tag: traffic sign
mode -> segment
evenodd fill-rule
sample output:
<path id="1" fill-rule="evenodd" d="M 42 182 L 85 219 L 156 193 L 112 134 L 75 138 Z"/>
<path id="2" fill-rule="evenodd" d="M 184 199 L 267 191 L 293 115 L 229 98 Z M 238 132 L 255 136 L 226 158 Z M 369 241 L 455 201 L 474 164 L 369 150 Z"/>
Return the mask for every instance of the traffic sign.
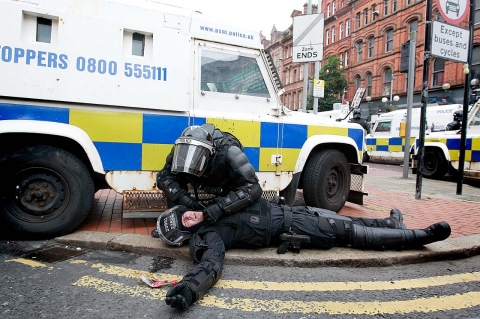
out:
<path id="1" fill-rule="evenodd" d="M 323 59 L 323 44 L 324 22 L 324 16 L 323 13 L 317 14 L 303 15 L 294 17 L 293 26 L 293 54 L 292 58 L 293 62 L 302 62 L 319 61 Z"/>
<path id="2" fill-rule="evenodd" d="M 453 24 L 458 25 L 464 20 L 467 14 L 468 10 L 470 6 L 470 0 L 436 0 L 437 8 L 439 12 L 446 22 Z"/>
<path id="3" fill-rule="evenodd" d="M 325 82 L 324 80 L 320 80 L 316 78 L 313 80 L 314 84 L 313 96 L 319 98 L 317 97 L 323 98 L 324 96 L 324 92 Z"/>
<path id="4" fill-rule="evenodd" d="M 432 55 L 443 59 L 461 62 L 467 62 L 468 58 L 469 38 L 470 30 L 458 27 L 437 21 L 433 21 L 431 51 Z"/>

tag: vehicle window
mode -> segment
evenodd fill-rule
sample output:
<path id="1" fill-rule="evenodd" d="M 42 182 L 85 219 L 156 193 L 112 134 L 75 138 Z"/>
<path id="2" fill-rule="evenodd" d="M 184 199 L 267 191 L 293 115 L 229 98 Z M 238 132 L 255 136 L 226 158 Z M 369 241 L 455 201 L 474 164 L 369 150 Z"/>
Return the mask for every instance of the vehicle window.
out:
<path id="1" fill-rule="evenodd" d="M 269 93 L 258 65 L 255 58 L 243 56 L 239 54 L 233 53 L 219 52 L 207 50 L 202 50 L 201 63 L 201 91 L 209 91 L 263 97 L 270 97 Z"/>
<path id="2" fill-rule="evenodd" d="M 387 122 L 379 122 L 375 130 L 375 132 L 390 132 L 391 126 L 391 122 L 389 121 L 385 121 Z"/>

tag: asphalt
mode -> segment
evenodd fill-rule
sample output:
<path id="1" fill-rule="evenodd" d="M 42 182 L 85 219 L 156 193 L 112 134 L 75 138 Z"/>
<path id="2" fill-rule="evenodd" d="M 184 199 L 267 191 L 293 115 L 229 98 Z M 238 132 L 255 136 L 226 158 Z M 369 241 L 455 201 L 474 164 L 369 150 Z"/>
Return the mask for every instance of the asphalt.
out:
<path id="1" fill-rule="evenodd" d="M 452 234 L 448 239 L 427 245 L 421 249 L 397 251 L 393 250 L 361 250 L 348 247 L 344 248 L 336 247 L 329 250 L 303 249 L 298 253 L 288 252 L 282 255 L 277 254 L 275 246 L 256 250 L 244 249 L 234 249 L 226 252 L 225 264 L 257 265 L 303 267 L 336 266 L 361 267 L 384 266 L 463 258 L 478 255 L 480 251 L 480 188 L 478 184 L 462 183 L 462 195 L 457 195 L 457 182 L 452 180 L 441 181 L 422 178 L 421 187 L 415 175 L 409 174 L 409 178 L 404 178 L 401 171 L 384 170 L 379 166 L 371 167 L 365 183 L 365 189 L 369 194 L 362 205 L 348 203 L 338 214 L 348 216 L 382 218 L 388 217 L 390 209 L 395 207 L 401 210 L 404 215 L 404 222 L 408 228 L 422 228 L 443 220 L 451 224 Z M 155 224 L 155 219 L 127 221 L 121 218 L 121 196 L 110 190 L 104 190 L 96 194 L 96 206 L 92 215 L 78 230 L 68 235 L 55 238 L 58 243 L 86 248 L 122 251 L 190 260 L 188 246 L 180 247 L 167 246 L 160 240 L 148 235 Z M 303 204 L 302 192 L 297 192 L 296 204 Z M 421 195 L 418 200 L 414 195 Z"/>

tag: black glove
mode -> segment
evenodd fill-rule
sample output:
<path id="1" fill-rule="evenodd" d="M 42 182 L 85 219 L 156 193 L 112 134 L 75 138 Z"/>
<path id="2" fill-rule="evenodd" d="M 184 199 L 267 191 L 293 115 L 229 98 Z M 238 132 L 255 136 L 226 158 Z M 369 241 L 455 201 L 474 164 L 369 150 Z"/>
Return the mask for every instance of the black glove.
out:
<path id="1" fill-rule="evenodd" d="M 286 241 L 283 241 L 279 246 L 277 249 L 277 254 L 285 254 L 288 250 L 290 243 Z"/>
<path id="2" fill-rule="evenodd" d="M 191 290 L 184 282 L 177 283 L 177 285 L 170 289 L 166 295 L 165 301 L 168 306 L 169 304 L 172 308 L 176 308 L 180 310 L 184 310 L 188 308 L 192 304 L 193 300 L 193 294 Z"/>

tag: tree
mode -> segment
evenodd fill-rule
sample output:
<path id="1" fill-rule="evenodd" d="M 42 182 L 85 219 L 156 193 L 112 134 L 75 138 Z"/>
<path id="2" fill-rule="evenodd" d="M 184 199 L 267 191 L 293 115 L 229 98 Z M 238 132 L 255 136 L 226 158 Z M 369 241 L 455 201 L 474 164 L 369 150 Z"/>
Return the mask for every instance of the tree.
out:
<path id="1" fill-rule="evenodd" d="M 345 71 L 340 68 L 341 64 L 341 61 L 339 57 L 335 55 L 327 55 L 321 68 L 318 78 L 325 81 L 324 98 L 318 98 L 318 111 L 326 111 L 333 110 L 333 104 L 341 102 L 340 96 L 343 92 L 347 85 L 347 80 L 343 74 Z M 309 96 L 307 100 L 307 110 L 313 110 L 313 97 Z"/>

